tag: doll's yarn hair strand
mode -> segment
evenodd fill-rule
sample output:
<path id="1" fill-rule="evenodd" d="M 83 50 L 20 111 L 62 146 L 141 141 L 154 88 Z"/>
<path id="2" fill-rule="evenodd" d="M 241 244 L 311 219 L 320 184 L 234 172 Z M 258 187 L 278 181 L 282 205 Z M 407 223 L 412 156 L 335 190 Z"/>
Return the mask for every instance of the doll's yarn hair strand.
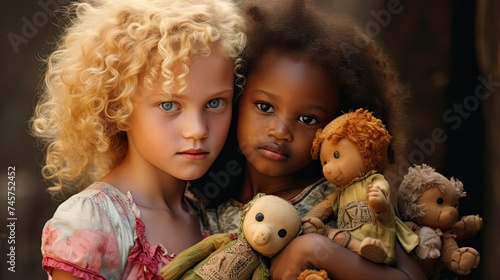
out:
<path id="1" fill-rule="evenodd" d="M 345 138 L 351 141 L 356 145 L 361 156 L 366 171 L 375 170 L 380 172 L 386 166 L 387 148 L 391 140 L 391 137 L 381 120 L 374 117 L 370 111 L 360 108 L 355 111 L 349 112 L 339 117 L 317 132 L 313 142 L 311 153 L 314 159 L 318 158 L 320 148 L 322 141 L 329 141 L 336 144 L 340 139 Z"/>

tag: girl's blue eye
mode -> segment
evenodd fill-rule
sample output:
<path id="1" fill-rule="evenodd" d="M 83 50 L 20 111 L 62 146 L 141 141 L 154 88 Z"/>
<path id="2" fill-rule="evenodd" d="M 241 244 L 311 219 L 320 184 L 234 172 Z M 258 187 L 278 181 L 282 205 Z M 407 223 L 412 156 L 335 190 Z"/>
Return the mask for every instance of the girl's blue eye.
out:
<path id="1" fill-rule="evenodd" d="M 219 98 L 215 98 L 217 99 L 211 99 L 211 100 L 207 102 L 207 108 L 210 108 L 215 109 L 223 107 L 225 105 L 225 101 Z"/>
<path id="2" fill-rule="evenodd" d="M 274 109 L 273 106 L 267 103 L 256 103 L 257 108 L 261 111 L 267 113 L 274 113 Z"/>
<path id="3" fill-rule="evenodd" d="M 164 111 L 169 112 L 174 111 L 178 109 L 178 105 L 174 102 L 163 102 L 158 106 Z"/>
<path id="4" fill-rule="evenodd" d="M 308 115 L 303 115 L 299 117 L 299 121 L 309 125 L 313 125 L 318 123 L 318 121 L 315 117 Z"/>

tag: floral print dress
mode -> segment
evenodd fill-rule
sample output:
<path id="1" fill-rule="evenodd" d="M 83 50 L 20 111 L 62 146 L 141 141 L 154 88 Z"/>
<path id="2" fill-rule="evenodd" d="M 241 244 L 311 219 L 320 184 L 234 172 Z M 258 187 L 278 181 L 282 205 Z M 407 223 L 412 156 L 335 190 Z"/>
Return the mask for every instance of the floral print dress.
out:
<path id="1" fill-rule="evenodd" d="M 158 271 L 173 258 L 175 254 L 171 254 L 160 244 L 152 246 L 146 239 L 145 225 L 141 219 L 139 210 L 134 203 L 130 191 L 126 195 L 110 185 L 102 182 L 96 182 L 81 192 L 71 197 L 59 206 L 54 215 L 45 225 L 42 235 L 42 245 L 41 249 L 43 257 L 42 266 L 50 275 L 54 269 L 67 271 L 80 278 L 85 279 L 162 279 Z"/>

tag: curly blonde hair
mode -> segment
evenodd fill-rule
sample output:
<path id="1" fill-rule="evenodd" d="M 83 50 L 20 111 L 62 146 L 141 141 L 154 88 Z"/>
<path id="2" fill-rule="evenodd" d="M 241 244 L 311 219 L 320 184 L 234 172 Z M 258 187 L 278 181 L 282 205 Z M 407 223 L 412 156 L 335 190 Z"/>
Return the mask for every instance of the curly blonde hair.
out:
<path id="1" fill-rule="evenodd" d="M 166 91 L 174 84 L 185 90 L 189 59 L 195 56 L 208 56 L 212 46 L 217 46 L 220 53 L 235 61 L 235 73 L 238 73 L 241 52 L 245 46 L 244 21 L 236 5 L 230 0 L 90 0 L 71 4 L 64 14 L 68 22 L 55 50 L 46 60 L 44 84 L 31 120 L 31 132 L 46 149 L 45 163 L 42 169 L 42 177 L 52 183 L 47 190 L 52 193 L 64 191 L 68 194 L 77 192 L 108 172 L 122 160 L 127 148 L 127 140 L 124 133 L 128 128 L 128 119 L 133 109 L 132 100 L 139 88 L 151 89 L 157 81 L 162 80 Z M 238 81 L 242 74 L 236 74 Z"/>
<path id="2" fill-rule="evenodd" d="M 376 170 L 381 172 L 387 163 L 387 151 L 391 137 L 381 120 L 374 117 L 370 111 L 361 108 L 354 111 L 346 113 L 335 119 L 323 128 L 318 130 L 314 139 L 311 151 L 312 158 L 317 160 L 322 141 L 329 141 L 336 144 L 341 139 L 346 138 L 355 143 L 362 158 L 364 166 L 366 170 Z"/>

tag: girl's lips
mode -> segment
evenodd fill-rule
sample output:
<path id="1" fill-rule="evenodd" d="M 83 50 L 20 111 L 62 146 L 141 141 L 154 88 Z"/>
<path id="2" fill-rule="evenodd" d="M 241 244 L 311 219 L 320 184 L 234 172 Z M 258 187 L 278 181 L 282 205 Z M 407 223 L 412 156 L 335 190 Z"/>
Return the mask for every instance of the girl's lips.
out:
<path id="1" fill-rule="evenodd" d="M 288 151 L 284 148 L 282 146 L 275 144 L 265 144 L 257 148 L 257 149 L 261 154 L 264 157 L 271 160 L 283 161 L 289 158 Z"/>
<path id="2" fill-rule="evenodd" d="M 178 154 L 186 157 L 192 159 L 204 159 L 207 157 L 208 157 L 209 152 L 204 149 L 200 148 L 194 148 L 186 150 L 185 150 L 178 153 Z"/>

